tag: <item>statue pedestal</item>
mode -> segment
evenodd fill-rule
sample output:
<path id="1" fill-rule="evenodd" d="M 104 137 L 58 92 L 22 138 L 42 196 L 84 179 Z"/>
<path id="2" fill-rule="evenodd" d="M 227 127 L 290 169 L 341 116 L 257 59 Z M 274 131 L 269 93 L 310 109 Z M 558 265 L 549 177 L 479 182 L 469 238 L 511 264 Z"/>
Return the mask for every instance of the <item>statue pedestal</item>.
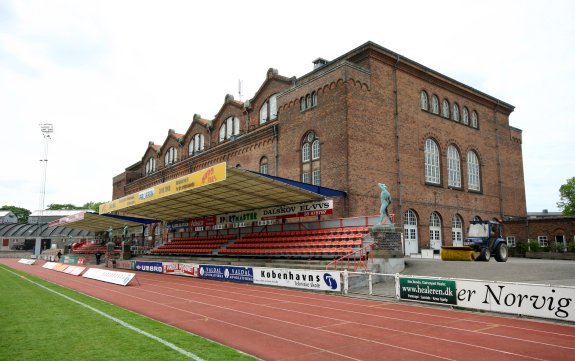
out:
<path id="1" fill-rule="evenodd" d="M 371 259 L 372 267 L 371 272 L 391 274 L 389 273 L 398 273 L 403 271 L 405 267 L 403 249 L 403 236 L 400 228 L 396 228 L 393 224 L 386 224 L 382 225 L 375 225 L 368 230 L 373 242 L 372 250 L 369 255 Z"/>

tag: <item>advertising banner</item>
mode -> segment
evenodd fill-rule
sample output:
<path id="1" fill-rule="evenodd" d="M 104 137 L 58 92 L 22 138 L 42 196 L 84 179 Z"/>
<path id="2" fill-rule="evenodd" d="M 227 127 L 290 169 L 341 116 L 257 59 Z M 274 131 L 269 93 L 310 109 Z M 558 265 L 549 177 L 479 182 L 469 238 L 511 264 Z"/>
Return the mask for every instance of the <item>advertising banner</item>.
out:
<path id="1" fill-rule="evenodd" d="M 136 261 L 134 267 L 135 271 L 140 271 L 156 273 L 163 273 L 163 271 L 162 262 L 152 262 L 140 261 Z"/>
<path id="2" fill-rule="evenodd" d="M 497 282 L 473 281 L 461 281 L 457 280 L 457 305 L 462 307 L 506 313 L 570 321 L 575 321 L 575 288 L 567 287 L 557 287 L 544 285 L 517 284 Z"/>
<path id="3" fill-rule="evenodd" d="M 48 269 L 54 269 L 56 267 L 57 263 L 53 262 L 47 262 L 41 267 Z"/>
<path id="4" fill-rule="evenodd" d="M 575 321 L 575 287 L 508 283 L 504 282 L 465 280 L 445 280 L 432 278 L 412 277 L 399 277 L 397 294 L 401 299 L 406 300 L 453 305 L 464 308 L 560 320 Z"/>
<path id="5" fill-rule="evenodd" d="M 102 214 L 130 207 L 136 205 L 144 203 L 171 195 L 177 194 L 191 189 L 195 189 L 207 185 L 222 181 L 226 179 L 226 163 L 222 162 L 213 166 L 157 185 L 141 191 L 122 197 L 110 202 L 100 205 L 98 213 Z"/>
<path id="6" fill-rule="evenodd" d="M 17 262 L 20 263 L 29 265 L 33 265 L 35 264 L 35 260 L 31 259 L 21 259 Z"/>
<path id="7" fill-rule="evenodd" d="M 89 268 L 83 275 L 82 277 L 98 280 L 119 285 L 126 286 L 136 275 L 133 273 L 122 272 L 96 268 Z"/>
<path id="8" fill-rule="evenodd" d="M 135 262 L 128 260 L 116 260 L 116 268 L 125 269 L 129 269 L 129 270 L 133 269 L 133 263 Z"/>
<path id="9" fill-rule="evenodd" d="M 297 269 L 265 268 L 256 267 L 254 270 L 254 283 L 256 284 L 312 290 L 325 291 L 332 291 L 336 292 L 341 291 L 340 271 L 320 271 Z"/>
<path id="10" fill-rule="evenodd" d="M 182 263 L 162 262 L 163 269 L 163 273 L 171 275 L 185 276 L 192 277 L 199 277 L 199 266 L 196 264 L 186 263 Z"/>
<path id="11" fill-rule="evenodd" d="M 244 283 L 253 283 L 254 277 L 254 270 L 250 267 L 222 266 L 212 265 L 199 265 L 199 274 L 200 278 L 213 279 L 217 280 L 230 281 Z"/>
<path id="12" fill-rule="evenodd" d="M 78 276 L 84 271 L 86 267 L 78 266 L 69 266 L 64 270 L 64 274 L 65 273 L 73 275 Z"/>
<path id="13" fill-rule="evenodd" d="M 456 305 L 456 288 L 455 281 L 449 280 L 428 279 L 422 278 L 400 277 L 399 280 L 399 290 L 400 298 L 408 300 L 438 303 Z"/>

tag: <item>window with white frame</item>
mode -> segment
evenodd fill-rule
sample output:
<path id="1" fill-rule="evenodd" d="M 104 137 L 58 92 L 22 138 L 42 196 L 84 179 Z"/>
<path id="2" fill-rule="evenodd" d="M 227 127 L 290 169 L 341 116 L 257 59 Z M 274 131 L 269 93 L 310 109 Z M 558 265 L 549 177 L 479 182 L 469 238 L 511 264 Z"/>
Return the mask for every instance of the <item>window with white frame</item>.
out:
<path id="1" fill-rule="evenodd" d="M 548 241 L 548 237 L 546 236 L 538 236 L 539 246 L 542 247 L 548 247 L 549 245 Z"/>
<path id="2" fill-rule="evenodd" d="M 166 153 L 165 156 L 165 166 L 167 166 L 175 163 L 177 159 L 177 149 L 174 147 L 170 147 Z"/>
<path id="3" fill-rule="evenodd" d="M 439 114 L 439 99 L 436 95 L 432 95 L 432 100 L 431 109 L 432 113 L 437 114 Z"/>
<path id="4" fill-rule="evenodd" d="M 450 117 L 450 105 L 448 100 L 447 99 L 443 99 L 442 106 L 442 116 L 449 119 Z"/>
<path id="5" fill-rule="evenodd" d="M 455 146 L 449 144 L 447 153 L 448 169 L 448 186 L 456 188 L 461 188 L 461 176 L 460 157 L 459 152 Z"/>
<path id="6" fill-rule="evenodd" d="M 476 112 L 474 110 L 471 114 L 471 127 L 476 128 L 478 128 L 478 116 Z"/>
<path id="7" fill-rule="evenodd" d="M 406 239 L 406 241 L 418 241 L 417 226 L 417 219 L 416 215 L 414 211 L 410 209 L 404 213 L 404 236 Z"/>
<path id="8" fill-rule="evenodd" d="M 240 131 L 240 121 L 238 117 L 228 117 L 222 124 L 220 127 L 219 136 L 219 141 L 222 142 L 226 140 L 232 139 L 233 136 L 239 135 Z"/>
<path id="9" fill-rule="evenodd" d="M 201 134 L 195 134 L 190 142 L 189 147 L 189 155 L 192 155 L 200 152 L 204 150 L 204 136 Z"/>
<path id="10" fill-rule="evenodd" d="M 507 235 L 506 240 L 508 247 L 512 247 L 510 248 L 516 247 L 516 241 L 515 236 L 508 236 Z"/>
<path id="11" fill-rule="evenodd" d="M 264 102 L 260 109 L 260 124 L 263 124 L 269 121 L 277 119 L 277 95 L 274 94 Z"/>
<path id="12" fill-rule="evenodd" d="M 468 182 L 468 186 L 469 190 L 476 191 L 481 191 L 480 176 L 480 166 L 477 154 L 473 151 L 469 151 L 467 155 L 467 160 Z"/>
<path id="13" fill-rule="evenodd" d="M 435 141 L 431 139 L 427 139 L 425 143 L 425 182 L 429 183 L 438 184 L 440 183 L 440 162 L 439 149 Z"/>
<path id="14" fill-rule="evenodd" d="M 156 160 L 153 156 L 151 159 L 150 157 L 146 163 L 145 170 L 145 174 L 148 175 L 154 173 L 156 170 Z"/>
<path id="15" fill-rule="evenodd" d="M 311 183 L 315 185 L 321 185 L 320 166 L 320 141 L 314 131 L 307 132 L 302 141 L 301 149 L 302 153 L 302 167 L 301 165 L 302 182 L 307 183 Z"/>
<path id="16" fill-rule="evenodd" d="M 259 172 L 263 174 L 268 174 L 268 163 L 267 156 L 266 158 L 265 156 L 261 158 L 260 163 Z"/>
<path id="17" fill-rule="evenodd" d="M 454 215 L 452 218 L 452 241 L 454 246 L 463 246 L 463 227 L 461 217 L 458 215 Z"/>
<path id="18" fill-rule="evenodd" d="M 427 111 L 429 110 L 428 97 L 427 92 L 423 91 L 421 91 L 420 96 L 420 108 L 423 110 Z"/>
<path id="19" fill-rule="evenodd" d="M 430 240 L 430 247 L 437 250 L 440 249 L 442 243 L 441 230 L 441 221 L 439 216 L 436 212 L 432 212 L 430 216 L 429 234 Z"/>
<path id="20" fill-rule="evenodd" d="M 454 103 L 453 105 L 452 118 L 454 121 L 459 122 L 460 120 L 460 114 L 459 107 L 457 103 Z"/>
<path id="21" fill-rule="evenodd" d="M 469 111 L 467 107 L 463 107 L 462 123 L 465 125 L 469 125 Z"/>

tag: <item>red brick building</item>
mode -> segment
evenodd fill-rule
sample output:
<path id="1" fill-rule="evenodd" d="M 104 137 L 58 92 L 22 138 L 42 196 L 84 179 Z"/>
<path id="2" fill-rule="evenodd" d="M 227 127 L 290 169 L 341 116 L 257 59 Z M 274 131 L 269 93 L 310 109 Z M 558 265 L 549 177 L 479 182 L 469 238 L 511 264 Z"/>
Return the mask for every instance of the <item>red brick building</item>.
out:
<path id="1" fill-rule="evenodd" d="M 421 248 L 460 243 L 468 222 L 474 218 L 493 219 L 526 216 L 526 208 L 522 155 L 522 131 L 508 125 L 513 106 L 373 43 L 369 42 L 331 61 L 317 58 L 312 71 L 300 77 L 283 77 L 274 69 L 269 69 L 265 80 L 252 99 L 242 103 L 228 95 L 215 117 L 207 120 L 196 114 L 188 129 L 180 134 L 171 129 L 162 144 L 150 143 L 139 161 L 114 178 L 113 199 L 224 161 L 230 166 L 240 166 L 247 169 L 345 191 L 348 197 L 334 200 L 334 217 L 352 217 L 378 214 L 380 204 L 378 182 L 386 184 L 392 196 L 390 211 L 396 215 L 396 224 L 405 228 L 406 253 L 417 253 Z"/>

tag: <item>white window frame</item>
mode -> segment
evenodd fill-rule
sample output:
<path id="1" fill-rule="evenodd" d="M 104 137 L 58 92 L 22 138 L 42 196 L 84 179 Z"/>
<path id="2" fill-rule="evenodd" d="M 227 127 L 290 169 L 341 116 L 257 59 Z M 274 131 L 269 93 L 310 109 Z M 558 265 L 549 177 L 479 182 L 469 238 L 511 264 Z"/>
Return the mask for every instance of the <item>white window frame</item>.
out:
<path id="1" fill-rule="evenodd" d="M 437 144 L 432 138 L 428 138 L 425 143 L 425 182 L 435 184 L 440 184 L 440 162 L 439 149 Z"/>
<path id="2" fill-rule="evenodd" d="M 450 105 L 448 100 L 447 99 L 443 99 L 442 104 L 442 116 L 448 119 L 450 118 Z"/>
<path id="3" fill-rule="evenodd" d="M 307 142 L 303 144 L 302 149 L 302 162 L 305 163 L 309 162 L 311 158 L 310 157 L 311 152 L 310 151 L 310 143 Z"/>
<path id="4" fill-rule="evenodd" d="M 469 125 L 469 111 L 467 107 L 463 107 L 462 122 L 465 125 Z"/>
<path id="5" fill-rule="evenodd" d="M 240 134 L 240 122 L 239 118 L 234 116 L 230 116 L 223 122 L 220 128 L 219 135 L 219 141 L 222 142 L 231 139 L 232 137 Z"/>
<path id="6" fill-rule="evenodd" d="M 453 106 L 452 118 L 455 122 L 459 122 L 460 120 L 460 116 L 459 107 L 457 103 L 454 103 Z"/>
<path id="7" fill-rule="evenodd" d="M 312 172 L 312 184 L 315 185 L 321 185 L 321 174 L 320 169 L 314 169 Z"/>
<path id="8" fill-rule="evenodd" d="M 145 169 L 146 175 L 148 175 L 154 173 L 156 170 L 156 160 L 153 156 L 151 159 L 150 157 L 146 163 Z"/>
<path id="9" fill-rule="evenodd" d="M 441 220 L 440 216 L 435 212 L 430 213 L 429 227 L 430 247 L 434 249 L 439 250 L 442 244 Z"/>
<path id="10" fill-rule="evenodd" d="M 463 225 L 462 220 L 460 216 L 456 214 L 452 218 L 452 242 L 454 246 L 463 246 Z"/>
<path id="11" fill-rule="evenodd" d="M 170 147 L 166 153 L 165 156 L 165 165 L 167 166 L 175 163 L 177 159 L 177 149 L 174 147 Z"/>
<path id="12" fill-rule="evenodd" d="M 469 151 L 467 157 L 468 184 L 468 189 L 474 191 L 481 191 L 481 187 L 480 168 L 479 159 L 477 155 L 474 151 Z"/>
<path id="13" fill-rule="evenodd" d="M 404 235 L 407 240 L 418 241 L 418 235 L 417 218 L 413 210 L 409 209 L 404 214 Z"/>
<path id="14" fill-rule="evenodd" d="M 319 139 L 315 139 L 312 144 L 311 147 L 312 152 L 311 153 L 311 159 L 314 160 L 318 160 L 320 157 L 320 143 Z"/>
<path id="15" fill-rule="evenodd" d="M 478 128 L 478 116 L 476 111 L 473 111 L 471 114 L 471 127 L 476 128 Z"/>
<path id="16" fill-rule="evenodd" d="M 455 146 L 449 144 L 447 153 L 448 169 L 448 186 L 456 188 L 461 188 L 461 174 L 460 157 L 459 152 Z"/>
<path id="17" fill-rule="evenodd" d="M 304 183 L 308 183 L 309 185 L 310 181 L 310 173 L 308 172 L 303 172 L 302 175 L 302 182 Z"/>
<path id="18" fill-rule="evenodd" d="M 420 94 L 420 107 L 422 110 L 429 111 L 429 107 L 428 96 L 427 92 L 426 92 L 422 90 Z"/>
<path id="19" fill-rule="evenodd" d="M 538 236 L 538 240 L 540 248 L 541 247 L 549 247 L 549 243 L 548 238 L 547 236 Z"/>
<path id="20" fill-rule="evenodd" d="M 516 240 L 515 236 L 507 236 L 506 238 L 506 242 L 508 246 L 508 247 L 512 248 L 516 247 Z"/>
<path id="21" fill-rule="evenodd" d="M 436 94 L 432 95 L 431 108 L 431 112 L 434 114 L 439 114 L 439 99 Z"/>
<path id="22" fill-rule="evenodd" d="M 259 172 L 262 174 L 268 174 L 268 162 L 267 157 L 262 157 L 260 161 L 260 168 Z"/>

